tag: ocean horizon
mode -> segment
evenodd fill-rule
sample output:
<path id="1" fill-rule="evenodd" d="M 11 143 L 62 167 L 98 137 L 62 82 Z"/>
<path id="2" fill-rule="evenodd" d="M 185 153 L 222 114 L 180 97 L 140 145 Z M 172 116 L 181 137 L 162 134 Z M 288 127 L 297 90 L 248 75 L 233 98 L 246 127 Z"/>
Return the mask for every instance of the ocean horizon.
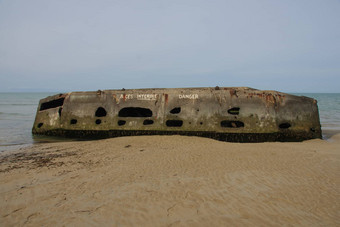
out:
<path id="1" fill-rule="evenodd" d="M 51 95 L 58 94 L 58 92 L 0 92 L 0 152 L 4 151 L 16 149 L 36 143 L 62 141 L 69 141 L 69 139 L 40 136 L 33 136 L 31 132 L 39 102 L 39 100 Z M 323 138 L 327 139 L 340 131 L 340 93 L 289 93 L 298 96 L 307 96 L 316 99 L 318 103 L 321 124 L 323 133 Z"/>

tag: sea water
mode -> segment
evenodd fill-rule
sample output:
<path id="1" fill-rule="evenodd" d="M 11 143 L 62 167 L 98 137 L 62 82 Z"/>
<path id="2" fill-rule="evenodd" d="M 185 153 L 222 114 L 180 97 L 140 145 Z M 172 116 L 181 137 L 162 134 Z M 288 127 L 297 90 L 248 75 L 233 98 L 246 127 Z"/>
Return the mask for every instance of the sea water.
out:
<path id="1" fill-rule="evenodd" d="M 44 142 L 55 141 L 55 138 L 41 137 L 33 137 L 31 131 L 34 121 L 39 101 L 39 100 L 48 96 L 56 94 L 57 93 L 0 93 L 0 151 L 17 149 L 23 146 L 26 146 L 38 142 Z M 304 94 L 300 93 L 296 93 L 294 95 L 311 97 L 317 100 L 319 109 L 320 117 L 324 138 L 326 139 L 332 134 L 340 131 L 340 93 L 308 93 Z"/>
<path id="2" fill-rule="evenodd" d="M 31 132 L 32 127 L 34 122 L 35 116 L 40 99 L 54 94 L 52 93 L 0 93 L 0 151 L 14 149 L 31 144 L 34 142 Z"/>

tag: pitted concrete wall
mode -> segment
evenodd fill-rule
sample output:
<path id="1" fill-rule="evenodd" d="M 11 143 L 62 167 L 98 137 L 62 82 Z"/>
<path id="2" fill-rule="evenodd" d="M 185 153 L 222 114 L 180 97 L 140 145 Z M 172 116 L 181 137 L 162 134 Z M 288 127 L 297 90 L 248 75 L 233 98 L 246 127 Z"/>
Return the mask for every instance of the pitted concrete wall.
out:
<path id="1" fill-rule="evenodd" d="M 274 91 L 262 91 L 249 88 L 217 88 L 149 89 L 123 90 L 109 90 L 93 92 L 74 92 L 52 96 L 41 100 L 38 108 L 35 122 L 32 131 L 35 134 L 70 136 L 112 136 L 144 134 L 176 134 L 205 136 L 218 139 L 232 141 L 253 142 L 266 141 L 266 135 L 270 141 L 300 141 L 306 139 L 321 138 L 321 130 L 317 104 L 316 100 L 306 97 L 295 96 Z M 256 134 L 263 135 L 263 139 L 254 140 Z M 237 139 L 228 139 L 228 135 L 236 135 Z"/>

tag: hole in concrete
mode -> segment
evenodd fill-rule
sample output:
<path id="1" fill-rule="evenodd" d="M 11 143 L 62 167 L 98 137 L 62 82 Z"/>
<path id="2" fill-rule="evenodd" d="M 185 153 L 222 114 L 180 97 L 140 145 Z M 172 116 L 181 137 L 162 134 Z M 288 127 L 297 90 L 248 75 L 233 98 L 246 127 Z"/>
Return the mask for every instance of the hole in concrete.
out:
<path id="1" fill-rule="evenodd" d="M 149 119 L 145 120 L 144 119 L 143 125 L 150 125 L 154 123 L 154 121 L 152 120 L 147 120 Z"/>
<path id="2" fill-rule="evenodd" d="M 291 127 L 291 124 L 287 123 L 283 123 L 279 125 L 279 128 L 282 129 L 287 129 Z"/>
<path id="3" fill-rule="evenodd" d="M 72 125 L 77 123 L 77 120 L 75 119 L 71 119 L 70 121 L 70 125 L 71 123 Z"/>
<path id="4" fill-rule="evenodd" d="M 233 128 L 237 128 L 244 127 L 244 123 L 240 121 L 232 121 L 224 120 L 226 121 L 221 121 L 221 127 Z"/>
<path id="5" fill-rule="evenodd" d="M 119 120 L 118 123 L 119 126 L 125 125 L 126 123 L 127 122 L 123 120 Z"/>
<path id="6" fill-rule="evenodd" d="M 234 115 L 238 115 L 239 113 L 240 108 L 238 107 L 234 107 L 230 109 L 229 108 L 228 113 Z"/>
<path id="7" fill-rule="evenodd" d="M 101 124 L 101 120 L 99 119 L 98 119 L 94 122 L 98 125 Z"/>
<path id="8" fill-rule="evenodd" d="M 200 125 L 203 125 L 203 122 L 200 122 Z"/>
<path id="9" fill-rule="evenodd" d="M 181 112 L 181 107 L 177 107 L 173 108 L 170 112 L 172 114 L 177 114 Z"/>
<path id="10" fill-rule="evenodd" d="M 58 107 L 63 105 L 64 101 L 65 98 L 58 98 L 60 99 L 56 99 L 48 102 L 42 103 L 40 107 L 40 111 L 49 109 Z"/>
<path id="11" fill-rule="evenodd" d="M 170 127 L 181 127 L 183 125 L 183 121 L 181 120 L 167 120 L 166 123 L 167 126 Z"/>
<path id="12" fill-rule="evenodd" d="M 61 116 L 61 115 L 63 108 L 59 108 L 58 112 L 59 116 L 60 118 Z"/>
<path id="13" fill-rule="evenodd" d="M 118 116 L 121 117 L 152 117 L 152 111 L 150 109 L 137 107 L 127 107 L 120 110 Z"/>
<path id="14" fill-rule="evenodd" d="M 107 111 L 102 107 L 100 107 L 96 110 L 95 115 L 97 117 L 105 117 L 107 115 Z"/>
<path id="15" fill-rule="evenodd" d="M 43 123 L 40 123 L 36 126 L 39 128 L 41 128 L 43 125 Z"/>

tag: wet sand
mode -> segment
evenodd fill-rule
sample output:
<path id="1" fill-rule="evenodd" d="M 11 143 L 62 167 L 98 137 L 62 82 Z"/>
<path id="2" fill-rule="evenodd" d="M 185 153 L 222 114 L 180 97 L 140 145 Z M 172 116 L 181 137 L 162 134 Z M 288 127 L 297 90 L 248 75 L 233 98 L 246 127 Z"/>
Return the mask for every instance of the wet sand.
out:
<path id="1" fill-rule="evenodd" d="M 314 226 L 340 226 L 340 133 L 333 136 L 327 141 L 317 139 L 298 143 L 265 143 L 251 144 L 227 143 L 205 138 L 178 136 L 148 136 L 115 138 L 95 141 L 66 142 L 39 144 L 13 152 L 5 152 L 0 155 L 0 226 L 7 226 L 186 226 L 279 226 L 283 225 Z"/>

